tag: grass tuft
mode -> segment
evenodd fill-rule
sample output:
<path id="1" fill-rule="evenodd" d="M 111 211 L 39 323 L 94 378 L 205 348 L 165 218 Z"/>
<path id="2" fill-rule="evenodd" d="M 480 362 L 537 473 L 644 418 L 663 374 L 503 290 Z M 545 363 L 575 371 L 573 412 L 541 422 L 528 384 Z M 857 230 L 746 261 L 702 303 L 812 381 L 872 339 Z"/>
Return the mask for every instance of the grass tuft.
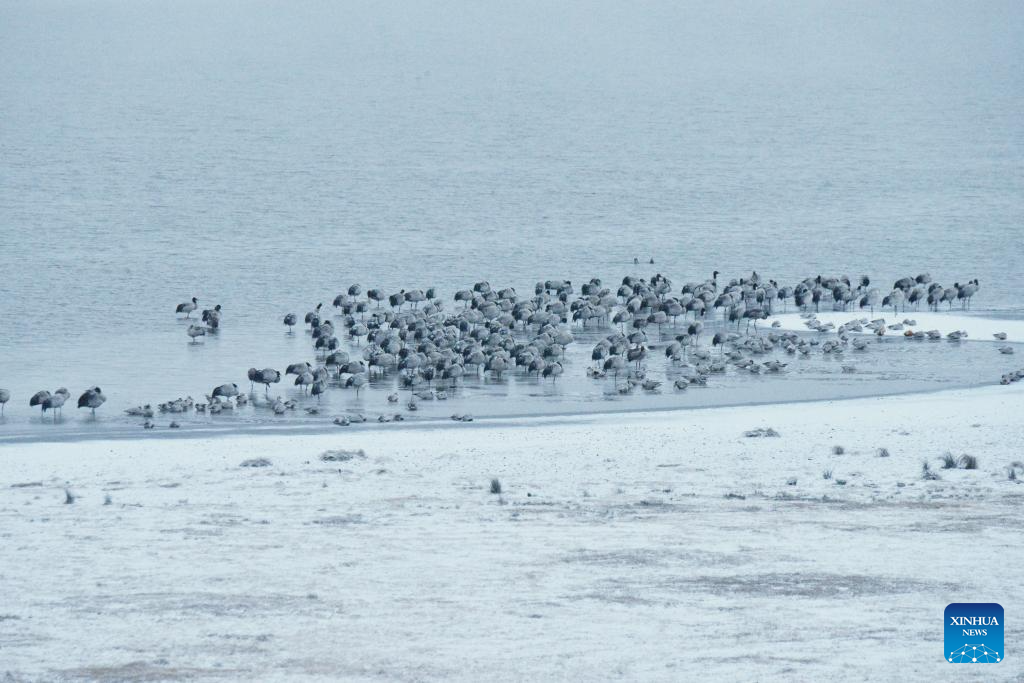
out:
<path id="1" fill-rule="evenodd" d="M 271 461 L 266 458 L 256 458 L 252 459 L 248 459 L 241 462 L 239 466 L 244 467 L 251 468 L 268 467 L 272 465 Z"/>
<path id="2" fill-rule="evenodd" d="M 822 478 L 826 480 L 831 480 L 833 476 L 833 470 L 831 469 L 827 469 L 822 472 Z"/>
<path id="3" fill-rule="evenodd" d="M 64 489 L 65 495 L 65 499 L 64 504 L 74 504 L 77 498 L 78 497 L 67 488 Z"/>
<path id="4" fill-rule="evenodd" d="M 928 481 L 932 481 L 942 479 L 939 475 L 931 470 L 930 466 L 927 460 L 922 462 L 922 478 Z"/>
<path id="5" fill-rule="evenodd" d="M 362 459 L 366 459 L 366 454 L 362 449 L 354 450 L 337 449 L 324 451 L 319 457 L 320 460 L 326 462 L 346 462 L 357 458 Z"/>
<path id="6" fill-rule="evenodd" d="M 490 485 L 490 494 L 502 494 L 502 487 L 500 481 L 496 478 L 492 478 Z"/>
<path id="7" fill-rule="evenodd" d="M 843 455 L 845 452 L 844 446 L 837 445 L 832 447 L 832 453 L 835 455 Z"/>
<path id="8" fill-rule="evenodd" d="M 943 469 L 954 469 L 958 467 L 958 459 L 949 452 L 947 451 L 942 457 L 942 465 Z"/>
<path id="9" fill-rule="evenodd" d="M 879 448 L 877 452 L 878 457 L 890 457 L 890 453 L 888 449 L 883 447 L 884 448 Z"/>
<path id="10" fill-rule="evenodd" d="M 968 470 L 974 470 L 978 469 L 978 461 L 977 457 L 971 455 L 965 454 L 960 457 L 959 463 L 962 468 Z"/>

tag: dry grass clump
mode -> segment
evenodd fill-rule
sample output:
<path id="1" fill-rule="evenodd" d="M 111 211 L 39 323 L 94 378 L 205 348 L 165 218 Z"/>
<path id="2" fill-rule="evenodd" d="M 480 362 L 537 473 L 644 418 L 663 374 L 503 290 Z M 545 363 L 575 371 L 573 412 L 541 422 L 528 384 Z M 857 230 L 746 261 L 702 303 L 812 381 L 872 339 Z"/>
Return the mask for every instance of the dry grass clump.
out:
<path id="1" fill-rule="evenodd" d="M 780 433 L 770 427 L 766 428 L 758 428 L 744 432 L 744 436 L 750 438 L 773 437 L 779 437 Z"/>
<path id="2" fill-rule="evenodd" d="M 346 462 L 357 458 L 362 459 L 366 459 L 366 455 L 363 449 L 355 450 L 336 449 L 324 451 L 319 457 L 320 460 L 326 462 Z"/>
<path id="3" fill-rule="evenodd" d="M 978 458 L 975 456 L 964 454 L 958 457 L 947 451 L 942 457 L 942 463 L 943 469 L 958 469 L 974 470 L 978 469 Z"/>

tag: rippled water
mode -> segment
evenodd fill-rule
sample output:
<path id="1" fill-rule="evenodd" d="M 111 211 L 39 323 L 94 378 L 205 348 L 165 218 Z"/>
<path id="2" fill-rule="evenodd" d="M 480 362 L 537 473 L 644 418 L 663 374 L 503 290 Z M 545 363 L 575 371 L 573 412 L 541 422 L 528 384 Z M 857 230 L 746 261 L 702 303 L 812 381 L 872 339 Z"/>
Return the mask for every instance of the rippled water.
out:
<path id="1" fill-rule="evenodd" d="M 386 6 L 378 3 L 76 3 L 43 1 L 0 6 L 0 321 L 0 385 L 15 391 L 5 429 L 32 424 L 26 397 L 39 388 L 104 386 L 111 416 L 125 406 L 203 393 L 217 383 L 243 379 L 245 368 L 309 359 L 306 340 L 285 336 L 279 320 L 286 311 L 304 312 L 355 282 L 387 289 L 436 286 L 447 292 L 482 278 L 528 292 L 538 278 L 621 278 L 637 256 L 680 282 L 707 277 L 714 268 L 732 278 L 754 269 L 787 282 L 819 273 L 871 274 L 879 283 L 924 270 L 943 282 L 980 277 L 976 307 L 1020 316 L 1024 271 L 1019 265 L 1024 205 L 1023 12 L 1018 4 L 921 6 L 860 5 L 840 11 L 813 3 L 788 7 L 566 4 L 520 3 L 505 7 L 459 2 Z M 466 388 L 468 397 L 495 393 L 493 412 L 570 411 L 607 400 L 581 377 L 583 362 L 575 362 L 557 388 L 517 382 Z M 193 295 L 226 308 L 222 333 L 190 347 L 173 307 Z M 894 356 L 890 371 L 922 364 L 907 384 L 966 381 L 951 349 L 941 344 L 919 356 Z M 830 395 L 834 382 L 800 383 L 791 377 L 747 383 L 731 400 Z M 715 401 L 711 390 L 670 398 L 683 404 Z M 628 396 L 628 406 L 670 399 Z"/>

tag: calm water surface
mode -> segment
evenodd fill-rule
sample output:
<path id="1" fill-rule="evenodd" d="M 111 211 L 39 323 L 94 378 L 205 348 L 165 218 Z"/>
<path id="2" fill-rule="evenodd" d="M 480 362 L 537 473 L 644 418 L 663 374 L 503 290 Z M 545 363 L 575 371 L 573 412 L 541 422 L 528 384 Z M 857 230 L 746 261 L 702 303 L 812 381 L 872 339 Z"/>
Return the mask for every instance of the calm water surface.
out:
<path id="1" fill-rule="evenodd" d="M 355 283 L 387 289 L 434 286 L 449 293 L 478 279 L 528 292 L 538 278 L 621 279 L 637 255 L 680 283 L 721 271 L 731 278 L 755 269 L 787 283 L 817 273 L 869 274 L 880 283 L 925 270 L 944 283 L 980 277 L 976 308 L 1022 315 L 1024 227 L 1024 9 L 1017 3 L 789 5 L 651 3 L 636 7 L 589 3 L 492 5 L 476 3 L 40 2 L 0 4 L 0 385 L 15 392 L 3 430 L 39 429 L 26 398 L 40 388 L 104 386 L 109 422 L 126 406 L 203 393 L 219 382 L 243 380 L 245 368 L 312 359 L 307 338 L 285 335 L 279 319 L 288 311 L 302 313 Z M 586 358 L 573 359 L 560 385 L 470 382 L 463 400 L 494 396 L 472 412 L 570 412 L 596 405 L 691 404 L 809 397 L 972 383 L 1006 370 L 990 354 L 939 344 L 919 353 L 880 351 L 887 385 L 856 374 L 836 383 L 824 360 L 801 373 L 658 397 L 606 397 L 583 376 Z M 191 347 L 172 309 L 193 295 L 226 308 L 222 333 Z M 329 399 L 334 412 L 351 407 L 340 392 Z"/>

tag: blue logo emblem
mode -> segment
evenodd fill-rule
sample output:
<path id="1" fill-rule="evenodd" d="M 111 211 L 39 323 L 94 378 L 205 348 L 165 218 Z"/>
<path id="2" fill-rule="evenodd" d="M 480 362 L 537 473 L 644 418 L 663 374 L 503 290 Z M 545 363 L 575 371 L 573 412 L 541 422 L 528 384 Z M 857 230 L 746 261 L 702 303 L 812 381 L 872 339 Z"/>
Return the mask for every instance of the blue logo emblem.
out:
<path id="1" fill-rule="evenodd" d="M 994 603 L 951 603 L 946 608 L 944 614 L 944 632 L 945 658 L 947 662 L 968 664 L 995 663 L 1002 661 L 1005 655 L 1004 648 L 1004 611 L 1001 605 Z"/>

